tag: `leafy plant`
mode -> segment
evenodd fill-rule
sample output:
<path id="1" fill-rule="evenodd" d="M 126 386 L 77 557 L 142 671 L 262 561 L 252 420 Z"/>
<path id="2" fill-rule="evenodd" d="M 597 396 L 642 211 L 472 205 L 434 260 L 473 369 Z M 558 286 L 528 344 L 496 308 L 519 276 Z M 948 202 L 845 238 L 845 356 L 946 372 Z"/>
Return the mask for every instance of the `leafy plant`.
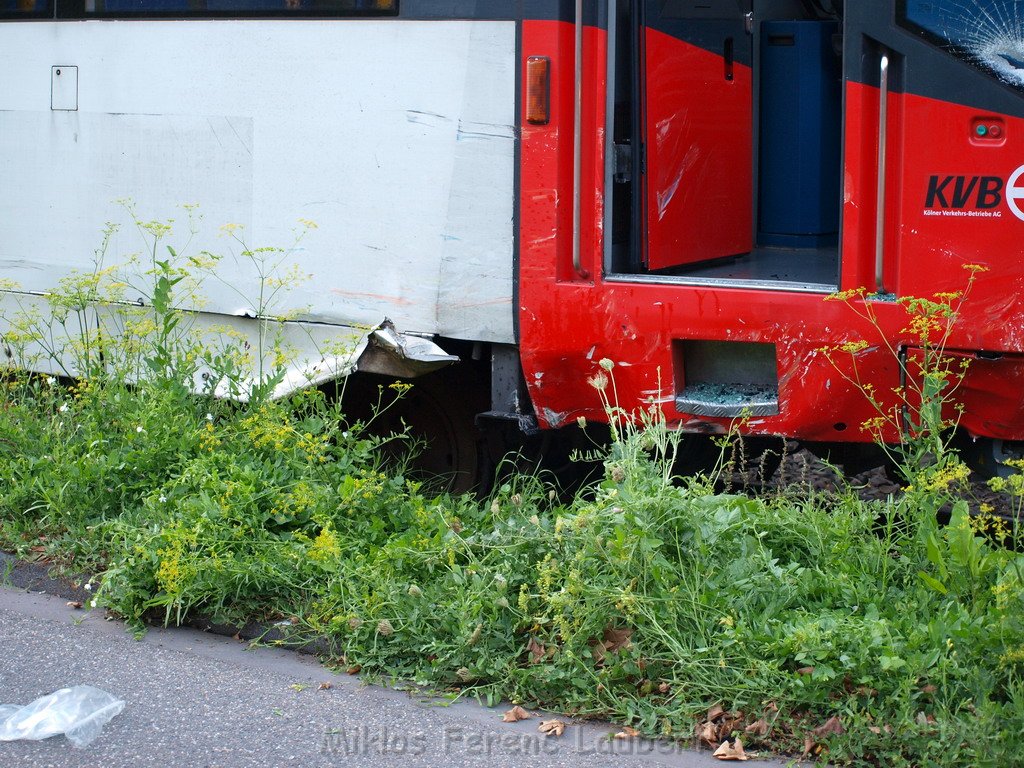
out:
<path id="1" fill-rule="evenodd" d="M 382 461 L 381 440 L 344 416 L 334 398 L 315 388 L 280 403 L 267 396 L 288 352 L 275 338 L 273 305 L 290 279 L 268 287 L 251 307 L 268 332 L 257 358 L 269 360 L 247 402 L 232 406 L 190 385 L 202 365 L 221 388 L 243 388 L 252 352 L 229 334 L 196 337 L 187 310 L 196 272 L 214 268 L 217 259 L 166 247 L 170 232 L 148 222 L 145 266 L 134 271 L 132 292 L 149 285 L 144 308 L 116 301 L 126 276 L 101 265 L 55 294 L 58 329 L 23 307 L 22 324 L 4 336 L 22 355 L 61 354 L 63 379 L 12 372 L 0 381 L 0 543 L 24 557 L 43 557 L 97 573 L 97 601 L 141 628 L 146 619 L 178 624 L 195 611 L 216 619 L 273 621 L 296 643 L 325 636 L 339 665 L 372 678 L 409 678 L 449 693 L 553 707 L 578 715 L 613 718 L 647 734 L 711 745 L 741 735 L 744 744 L 847 765 L 1007 765 L 1019 761 L 1024 725 L 1024 559 L 1000 542 L 994 521 L 972 518 L 957 497 L 963 473 L 944 436 L 958 369 L 943 351 L 958 300 L 908 305 L 926 355 L 906 361 L 909 386 L 895 401 L 877 396 L 878 414 L 905 435 L 909 491 L 886 502 L 863 502 L 852 493 L 761 496 L 716 493 L 708 478 L 673 476 L 680 437 L 651 408 L 630 414 L 616 404 L 613 361 L 602 361 L 592 382 L 608 408 L 613 434 L 600 482 L 566 502 L 539 476 L 510 476 L 487 498 L 431 494 Z M 98 306 L 113 307 L 99 336 L 75 337 L 77 312 Z M 266 251 L 265 282 L 286 265 L 281 251 Z M 935 513 L 948 503 L 951 525 L 939 527 Z M 1020 479 L 999 480 L 1020 496 Z"/>

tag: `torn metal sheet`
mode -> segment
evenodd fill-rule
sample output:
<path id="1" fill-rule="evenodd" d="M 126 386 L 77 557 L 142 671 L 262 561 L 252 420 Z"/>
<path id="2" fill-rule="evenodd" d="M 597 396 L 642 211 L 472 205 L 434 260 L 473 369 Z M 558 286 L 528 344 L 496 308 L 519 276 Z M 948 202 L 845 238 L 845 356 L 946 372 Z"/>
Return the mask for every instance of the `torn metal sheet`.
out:
<path id="1" fill-rule="evenodd" d="M 413 378 L 433 371 L 459 361 L 458 356 L 448 354 L 440 347 L 428 339 L 399 333 L 391 322 L 386 320 L 369 335 L 368 343 L 360 354 L 356 365 L 359 371 L 389 375 L 406 378 Z"/>
<path id="2" fill-rule="evenodd" d="M 271 399 L 280 399 L 303 389 L 314 387 L 349 376 L 357 371 L 383 374 L 403 378 L 410 378 L 422 375 L 459 361 L 458 356 L 448 354 L 439 346 L 428 339 L 399 332 L 389 319 L 385 318 L 378 325 L 359 329 L 350 327 L 309 326 L 301 323 L 284 323 L 281 328 L 289 345 L 295 352 L 281 380 L 273 389 Z M 214 389 L 214 396 L 245 403 L 260 383 L 260 375 L 254 373 L 246 378 L 219 381 Z M 203 371 L 198 378 L 207 380 L 213 372 Z M 270 365 L 263 365 L 263 372 L 271 370 Z"/>

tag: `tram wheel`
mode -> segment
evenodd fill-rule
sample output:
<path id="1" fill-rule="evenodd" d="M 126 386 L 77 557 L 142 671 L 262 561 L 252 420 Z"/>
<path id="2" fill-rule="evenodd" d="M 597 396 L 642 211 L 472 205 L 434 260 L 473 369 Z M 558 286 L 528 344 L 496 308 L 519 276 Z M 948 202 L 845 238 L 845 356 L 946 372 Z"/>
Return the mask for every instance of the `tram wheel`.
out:
<path id="1" fill-rule="evenodd" d="M 482 438 L 475 424 L 475 415 L 487 407 L 481 404 L 481 394 L 468 372 L 451 369 L 431 374 L 418 379 L 398 383 L 405 386 L 393 387 L 395 378 L 369 374 L 357 374 L 346 385 L 343 400 L 343 409 L 347 418 L 366 422 L 371 433 L 382 437 L 405 434 L 412 440 L 395 439 L 384 445 L 385 456 L 395 462 L 406 461 L 409 474 L 437 489 L 461 494 L 478 487 L 483 479 Z"/>

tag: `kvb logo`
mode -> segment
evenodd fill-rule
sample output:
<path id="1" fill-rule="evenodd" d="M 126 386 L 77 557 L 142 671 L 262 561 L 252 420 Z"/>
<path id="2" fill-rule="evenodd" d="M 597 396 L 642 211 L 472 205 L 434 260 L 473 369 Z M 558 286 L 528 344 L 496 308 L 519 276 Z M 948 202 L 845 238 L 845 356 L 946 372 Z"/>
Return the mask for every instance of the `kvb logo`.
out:
<path id="1" fill-rule="evenodd" d="M 975 208 L 982 210 L 995 208 L 1001 201 L 1001 194 L 1003 187 L 1003 179 L 993 176 L 978 177 L 952 176 L 941 177 L 937 175 L 930 177 L 926 201 L 926 208 L 959 209 L 967 208 L 969 203 L 973 202 Z"/>
<path id="2" fill-rule="evenodd" d="M 1006 191 L 1006 198 L 1007 204 L 1013 214 L 1019 219 L 1024 220 L 1024 209 L 1021 208 L 1020 202 L 1024 197 L 1024 185 L 1021 181 L 1024 176 L 1024 164 L 1016 169 L 1009 179 Z"/>
<path id="3" fill-rule="evenodd" d="M 934 175 L 929 178 L 925 203 L 926 213 L 933 215 L 943 215 L 1000 217 L 1000 213 L 994 210 L 1005 200 L 1008 208 L 1019 219 L 1024 221 L 1024 164 L 1014 171 L 1006 182 L 998 176 Z"/>

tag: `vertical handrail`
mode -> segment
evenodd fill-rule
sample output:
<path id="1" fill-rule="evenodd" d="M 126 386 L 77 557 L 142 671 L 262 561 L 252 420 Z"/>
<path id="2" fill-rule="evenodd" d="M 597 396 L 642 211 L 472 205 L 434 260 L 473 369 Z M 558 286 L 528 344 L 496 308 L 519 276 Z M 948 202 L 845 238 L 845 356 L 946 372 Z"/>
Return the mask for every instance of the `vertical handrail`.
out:
<path id="1" fill-rule="evenodd" d="M 877 180 L 875 250 L 875 268 L 876 290 L 879 294 L 885 293 L 884 280 L 885 197 L 887 162 L 888 97 L 889 93 L 889 58 L 887 54 L 883 54 L 880 61 L 879 110 L 879 118 Z"/>
<path id="2" fill-rule="evenodd" d="M 604 152 L 604 183 L 605 197 L 603 209 L 603 266 L 605 274 L 612 271 L 612 248 L 614 177 L 616 147 L 614 137 L 616 81 L 619 76 L 616 70 L 617 37 L 619 33 L 617 26 L 617 13 L 610 11 L 607 18 L 606 73 Z"/>
<path id="3" fill-rule="evenodd" d="M 573 216 L 572 251 L 573 269 L 581 276 L 585 275 L 582 265 L 581 252 L 581 195 L 582 173 L 582 141 L 583 57 L 583 0 L 576 0 L 575 37 L 575 78 L 573 152 Z"/>

